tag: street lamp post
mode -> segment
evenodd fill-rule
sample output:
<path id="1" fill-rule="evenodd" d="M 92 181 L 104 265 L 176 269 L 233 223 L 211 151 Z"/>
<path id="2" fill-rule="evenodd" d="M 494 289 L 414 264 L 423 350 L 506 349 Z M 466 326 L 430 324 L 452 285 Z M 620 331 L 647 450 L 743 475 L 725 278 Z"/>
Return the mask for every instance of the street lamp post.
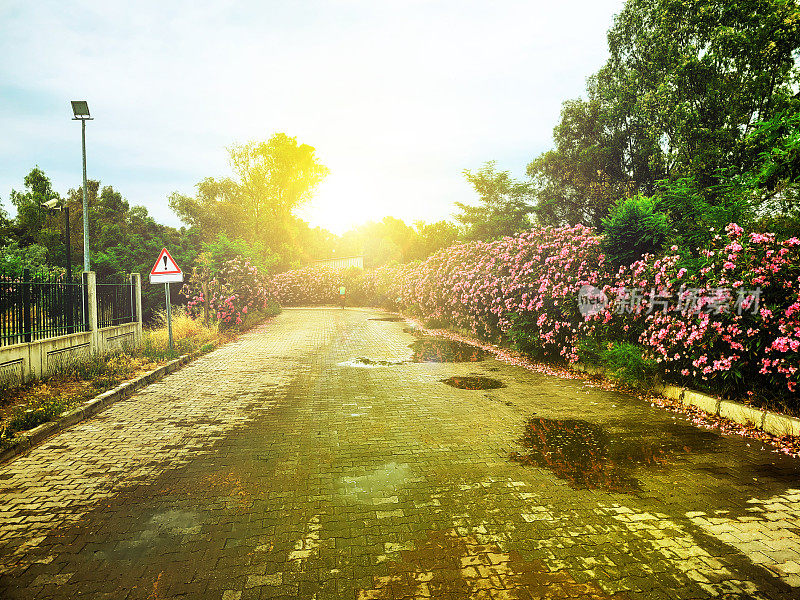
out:
<path id="1" fill-rule="evenodd" d="M 74 116 L 73 120 L 80 120 L 82 124 L 82 146 L 83 168 L 83 183 L 82 187 L 83 195 L 83 219 L 84 241 L 84 272 L 90 272 L 90 266 L 89 244 L 88 229 L 88 211 L 87 188 L 86 161 L 85 126 L 87 120 L 93 120 L 89 112 L 87 101 L 71 101 Z"/>

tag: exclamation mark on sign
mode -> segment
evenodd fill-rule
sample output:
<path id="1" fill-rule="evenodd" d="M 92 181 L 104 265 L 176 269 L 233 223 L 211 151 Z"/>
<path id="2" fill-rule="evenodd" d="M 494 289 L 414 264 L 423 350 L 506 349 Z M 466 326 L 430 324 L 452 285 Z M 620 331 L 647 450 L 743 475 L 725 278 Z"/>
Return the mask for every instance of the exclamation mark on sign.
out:
<path id="1" fill-rule="evenodd" d="M 163 257 L 164 265 L 164 271 L 168 270 L 167 269 L 167 256 L 165 256 Z"/>

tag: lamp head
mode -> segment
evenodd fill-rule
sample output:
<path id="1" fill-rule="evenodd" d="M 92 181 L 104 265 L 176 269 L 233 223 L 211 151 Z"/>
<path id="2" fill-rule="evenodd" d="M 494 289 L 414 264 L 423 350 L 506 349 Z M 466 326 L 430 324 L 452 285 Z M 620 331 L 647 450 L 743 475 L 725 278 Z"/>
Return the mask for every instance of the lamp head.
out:
<path id="1" fill-rule="evenodd" d="M 55 209 L 59 210 L 62 208 L 59 199 L 52 199 L 43 203 L 43 206 L 49 209 Z"/>

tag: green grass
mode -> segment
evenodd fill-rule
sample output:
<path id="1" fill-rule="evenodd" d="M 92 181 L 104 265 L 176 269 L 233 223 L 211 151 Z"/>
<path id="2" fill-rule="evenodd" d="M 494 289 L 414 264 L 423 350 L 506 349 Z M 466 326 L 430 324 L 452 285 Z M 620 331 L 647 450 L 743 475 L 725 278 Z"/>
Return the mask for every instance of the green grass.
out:
<path id="1" fill-rule="evenodd" d="M 27 407 L 23 409 L 16 409 L 6 428 L 12 431 L 22 431 L 31 429 L 41 424 L 52 420 L 66 410 L 69 404 L 67 400 L 63 398 L 56 398 L 42 402 L 34 407 Z"/>
<path id="2" fill-rule="evenodd" d="M 590 337 L 579 342 L 578 351 L 580 359 L 586 363 L 604 369 L 606 377 L 625 387 L 641 390 L 652 388 L 657 371 L 657 364 L 651 359 L 644 356 L 644 348 L 636 344 L 625 342 L 609 342 L 599 343 Z"/>

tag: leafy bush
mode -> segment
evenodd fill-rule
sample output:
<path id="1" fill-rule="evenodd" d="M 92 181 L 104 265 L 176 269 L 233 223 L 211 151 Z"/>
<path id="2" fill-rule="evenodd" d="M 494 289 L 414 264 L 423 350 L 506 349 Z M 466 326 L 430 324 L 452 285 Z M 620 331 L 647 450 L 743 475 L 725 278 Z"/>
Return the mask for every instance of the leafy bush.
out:
<path id="1" fill-rule="evenodd" d="M 66 399 L 60 398 L 54 398 L 38 403 L 33 406 L 29 405 L 15 410 L 11 418 L 8 422 L 5 428 L 9 433 L 27 430 L 31 429 L 41 424 L 52 420 L 60 415 L 67 407 L 68 403 Z"/>
<path id="2" fill-rule="evenodd" d="M 662 250 L 669 231 L 669 220 L 667 215 L 657 211 L 655 200 L 641 196 L 621 199 L 611 210 L 608 216 L 603 220 L 604 236 L 602 247 L 609 262 L 615 266 L 628 265 L 648 254 L 657 254 Z"/>
<path id="3" fill-rule="evenodd" d="M 269 300 L 265 308 L 260 310 L 255 310 L 248 312 L 243 321 L 239 327 L 239 331 L 246 331 L 254 327 L 262 322 L 269 317 L 275 316 L 281 312 L 280 305 L 273 300 Z"/>
<path id="4" fill-rule="evenodd" d="M 534 358 L 543 358 L 541 340 L 533 332 L 535 325 L 535 319 L 530 316 L 525 316 L 518 313 L 514 313 L 510 316 L 511 324 L 505 335 L 515 349 L 528 355 Z"/>

